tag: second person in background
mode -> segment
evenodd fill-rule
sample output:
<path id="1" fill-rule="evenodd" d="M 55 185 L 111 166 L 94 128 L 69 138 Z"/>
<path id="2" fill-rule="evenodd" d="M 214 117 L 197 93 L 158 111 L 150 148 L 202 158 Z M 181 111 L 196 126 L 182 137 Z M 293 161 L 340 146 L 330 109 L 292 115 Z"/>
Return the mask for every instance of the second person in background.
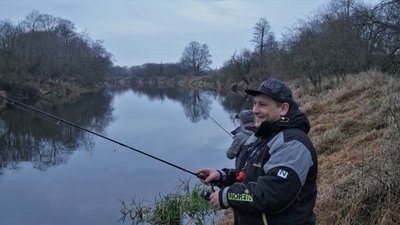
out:
<path id="1" fill-rule="evenodd" d="M 254 134 L 255 129 L 254 124 L 254 115 L 252 111 L 253 110 L 242 110 L 242 111 L 234 117 L 240 120 L 240 125 L 234 130 L 230 133 L 235 136 L 233 136 L 233 140 L 231 145 L 227 151 L 226 154 L 229 159 L 235 159 L 235 168 L 241 168 L 244 160 L 243 161 L 243 156 L 245 152 L 244 145 L 248 138 L 253 134 Z"/>

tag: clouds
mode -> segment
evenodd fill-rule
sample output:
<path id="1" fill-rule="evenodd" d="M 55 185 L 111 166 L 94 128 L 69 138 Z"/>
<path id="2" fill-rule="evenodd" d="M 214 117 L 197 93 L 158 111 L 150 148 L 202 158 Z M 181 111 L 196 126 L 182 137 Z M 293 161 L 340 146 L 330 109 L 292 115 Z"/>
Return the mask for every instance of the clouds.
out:
<path id="1" fill-rule="evenodd" d="M 115 64 L 128 66 L 139 65 L 149 62 L 159 63 L 178 62 L 185 47 L 192 40 L 209 46 L 213 62 L 213 68 L 222 66 L 223 62 L 229 59 L 234 52 L 243 48 L 253 48 L 250 42 L 253 32 L 252 28 L 260 17 L 264 17 L 269 21 L 275 34 L 279 38 L 286 27 L 292 26 L 297 20 L 305 18 L 328 0 L 298 0 L 294 6 L 292 0 L 250 0 L 246 1 L 238 0 L 34 0 L 0 0 L 0 19 L 10 18 L 14 23 L 23 20 L 26 15 L 33 10 L 70 20 L 78 28 L 78 32 L 86 30 L 91 38 L 95 40 L 103 40 L 106 48 L 113 56 Z"/>

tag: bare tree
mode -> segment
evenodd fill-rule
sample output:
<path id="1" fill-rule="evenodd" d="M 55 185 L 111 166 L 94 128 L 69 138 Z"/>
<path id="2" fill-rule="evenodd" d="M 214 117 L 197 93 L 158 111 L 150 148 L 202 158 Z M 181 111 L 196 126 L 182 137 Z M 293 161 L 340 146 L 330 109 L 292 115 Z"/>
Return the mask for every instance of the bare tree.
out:
<path id="1" fill-rule="evenodd" d="M 260 75 L 268 71 L 266 71 L 267 63 L 266 65 L 267 58 L 266 60 L 266 55 L 273 52 L 278 49 L 278 44 L 276 41 L 270 25 L 268 21 L 264 18 L 260 18 L 259 20 L 253 28 L 254 30 L 253 37 L 254 38 L 250 41 L 253 42 L 255 46 L 255 54 L 257 59 L 259 76 Z"/>
<path id="2" fill-rule="evenodd" d="M 204 72 L 206 72 L 211 69 L 210 68 L 211 63 L 212 65 L 211 54 L 209 53 L 209 49 L 207 44 L 201 44 L 195 41 L 191 41 L 185 48 L 181 59 L 181 64 L 184 68 L 189 70 L 197 75 L 199 75 Z"/>
<path id="3" fill-rule="evenodd" d="M 242 80 L 247 83 L 249 83 L 248 76 L 251 72 L 252 69 L 254 65 L 254 59 L 253 54 L 249 49 L 243 48 L 239 53 L 235 51 L 234 53 L 229 60 L 224 63 L 224 67 L 219 71 L 227 78 L 235 80 Z"/>
<path id="4" fill-rule="evenodd" d="M 373 47 L 374 55 L 378 56 L 379 65 L 382 70 L 394 74 L 400 74 L 400 0 L 383 0 L 381 3 L 372 8 L 372 13 L 370 13 L 370 16 L 367 21 L 372 27 L 374 38 L 371 42 Z"/>

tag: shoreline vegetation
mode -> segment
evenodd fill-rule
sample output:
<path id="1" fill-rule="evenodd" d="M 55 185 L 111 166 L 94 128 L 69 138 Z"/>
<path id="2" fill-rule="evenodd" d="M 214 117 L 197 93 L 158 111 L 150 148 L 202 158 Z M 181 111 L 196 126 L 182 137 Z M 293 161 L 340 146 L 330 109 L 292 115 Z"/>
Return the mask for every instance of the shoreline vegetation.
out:
<path id="1" fill-rule="evenodd" d="M 25 84 L 11 85 L 3 85 L 0 95 L 4 95 L 15 98 L 34 102 L 39 101 L 44 103 L 53 104 L 56 102 L 72 102 L 85 93 L 96 92 L 104 88 L 111 87 L 119 87 L 123 88 L 132 87 L 141 87 L 145 86 L 157 88 L 168 88 L 181 87 L 193 89 L 210 90 L 216 91 L 221 93 L 234 92 L 246 89 L 249 86 L 243 82 L 227 82 L 223 83 L 215 80 L 210 76 L 203 76 L 199 77 L 194 76 L 190 77 L 182 77 L 181 79 L 164 77 L 157 77 L 148 79 L 144 78 L 116 78 L 96 84 L 84 85 L 75 82 L 67 81 L 58 81 L 30 82 Z M 256 86 L 258 82 L 254 82 L 254 86 Z M 2 108 L 0 103 L 0 110 Z"/>
<path id="2" fill-rule="evenodd" d="M 125 77 L 121 77 L 109 79 L 103 82 L 93 84 L 85 85 L 76 82 L 66 81 L 53 81 L 51 80 L 39 82 L 34 82 L 32 81 L 24 84 L 12 85 L 3 85 L 2 90 L 0 94 L 19 99 L 36 102 L 37 101 L 49 104 L 53 104 L 56 102 L 72 102 L 85 93 L 95 92 L 108 87 L 119 87 L 123 88 L 132 87 L 138 87 L 171 88 L 179 87 L 192 89 L 205 90 L 210 90 L 225 94 L 232 92 L 241 92 L 248 88 L 257 86 L 260 81 L 254 81 L 251 83 L 247 83 L 243 81 L 228 81 L 224 82 L 217 80 L 211 76 L 198 76 L 168 77 L 163 77 L 158 77 L 147 78 Z M 2 108 L 0 104 L 0 110 Z"/>

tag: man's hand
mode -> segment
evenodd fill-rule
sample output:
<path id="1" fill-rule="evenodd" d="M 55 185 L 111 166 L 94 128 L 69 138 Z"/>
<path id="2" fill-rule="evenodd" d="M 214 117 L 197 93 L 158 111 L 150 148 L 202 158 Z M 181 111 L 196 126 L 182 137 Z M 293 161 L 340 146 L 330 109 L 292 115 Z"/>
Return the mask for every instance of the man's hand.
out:
<path id="1" fill-rule="evenodd" d="M 217 192 L 213 192 L 210 196 L 210 202 L 213 208 L 217 210 L 220 210 L 221 208 L 221 206 L 219 200 L 219 191 L 215 191 Z"/>
<path id="2" fill-rule="evenodd" d="M 217 170 L 210 168 L 203 168 L 199 170 L 198 170 L 196 174 L 197 174 L 197 177 L 199 177 L 201 182 L 207 185 L 208 185 L 214 182 L 219 180 L 220 178 L 220 174 Z"/>

